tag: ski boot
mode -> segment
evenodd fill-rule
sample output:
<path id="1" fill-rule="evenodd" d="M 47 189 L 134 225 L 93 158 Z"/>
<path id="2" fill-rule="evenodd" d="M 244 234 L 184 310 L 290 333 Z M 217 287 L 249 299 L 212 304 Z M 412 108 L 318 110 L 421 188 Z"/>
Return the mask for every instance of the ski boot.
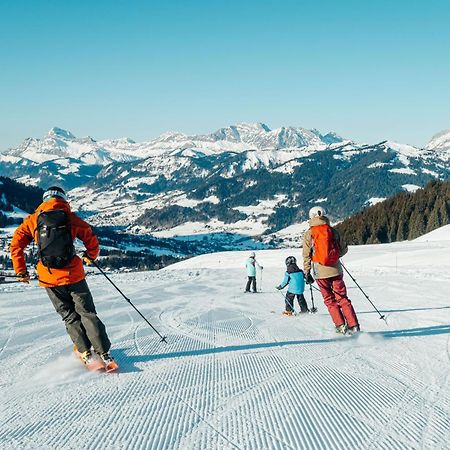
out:
<path id="1" fill-rule="evenodd" d="M 347 326 L 345 323 L 339 326 L 336 326 L 336 333 L 344 334 L 344 336 L 347 332 Z"/>
<path id="2" fill-rule="evenodd" d="M 112 357 L 108 352 L 106 352 L 99 354 L 99 355 L 105 366 L 105 371 L 109 372 L 118 369 L 118 365 Z"/>
<path id="3" fill-rule="evenodd" d="M 93 358 L 92 354 L 90 350 L 87 350 L 87 351 L 80 353 L 79 354 L 80 359 L 87 365 L 88 365 L 93 362 Z"/>
<path id="4" fill-rule="evenodd" d="M 282 315 L 288 316 L 292 316 L 294 315 L 293 311 L 290 311 L 287 310 L 283 311 Z"/>
<path id="5" fill-rule="evenodd" d="M 360 327 L 359 324 L 356 325 L 352 327 L 349 327 L 347 331 L 348 334 L 351 335 L 358 333 L 360 331 Z"/>
<path id="6" fill-rule="evenodd" d="M 100 361 L 98 359 L 90 350 L 88 350 L 84 352 L 79 352 L 76 346 L 74 346 L 73 350 L 76 356 L 78 357 L 88 370 L 93 371 L 100 371 L 104 369 L 104 364 Z"/>

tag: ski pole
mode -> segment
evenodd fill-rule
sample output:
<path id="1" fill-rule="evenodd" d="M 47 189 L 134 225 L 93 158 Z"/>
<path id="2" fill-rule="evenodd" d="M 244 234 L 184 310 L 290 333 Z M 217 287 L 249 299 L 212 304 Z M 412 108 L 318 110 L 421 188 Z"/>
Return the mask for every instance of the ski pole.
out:
<path id="1" fill-rule="evenodd" d="M 294 314 L 297 314 L 294 308 L 293 303 L 291 303 L 288 297 L 281 291 L 277 289 L 277 292 L 279 292 L 281 296 L 282 296 L 285 301 L 286 302 L 288 303 L 292 310 Z"/>
<path id="2" fill-rule="evenodd" d="M 260 274 L 260 292 L 262 292 L 262 288 L 263 274 L 263 270 L 261 267 Z"/>
<path id="3" fill-rule="evenodd" d="M 147 319 L 138 309 L 131 301 L 129 298 L 124 295 L 124 294 L 108 276 L 100 267 L 95 261 L 89 258 L 89 259 L 93 264 L 105 277 L 114 287 L 123 297 L 136 311 L 145 321 L 158 335 L 161 339 L 162 340 L 159 342 L 163 342 L 167 343 L 167 338 L 166 336 L 162 336 L 156 329 Z"/>
<path id="4" fill-rule="evenodd" d="M 312 307 L 311 311 L 312 313 L 316 313 L 317 311 L 317 309 L 314 304 L 313 289 L 313 288 L 312 284 L 308 285 L 310 286 L 310 292 Z"/>
<path id="5" fill-rule="evenodd" d="M 368 296 L 357 282 L 356 280 L 347 269 L 341 260 L 341 264 L 346 273 L 347 273 L 359 289 L 370 303 L 378 314 L 379 314 L 380 317 L 379 318 L 385 321 L 385 322 L 387 326 L 387 323 L 385 315 L 382 315 Z"/>

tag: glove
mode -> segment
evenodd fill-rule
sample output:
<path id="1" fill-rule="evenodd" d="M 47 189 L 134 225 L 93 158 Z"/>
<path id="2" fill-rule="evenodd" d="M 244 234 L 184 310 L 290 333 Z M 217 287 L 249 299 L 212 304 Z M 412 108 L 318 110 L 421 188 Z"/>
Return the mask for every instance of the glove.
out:
<path id="1" fill-rule="evenodd" d="M 29 284 L 30 276 L 27 270 L 16 275 L 18 281 L 28 284 Z"/>
<path id="2" fill-rule="evenodd" d="M 85 263 L 85 264 L 90 265 L 93 263 L 93 259 L 92 259 L 85 253 L 83 253 L 82 258 Z"/>
<path id="3" fill-rule="evenodd" d="M 305 275 L 305 280 L 306 284 L 310 284 L 314 283 L 315 280 L 314 279 L 310 273 L 311 272 L 307 272 Z"/>

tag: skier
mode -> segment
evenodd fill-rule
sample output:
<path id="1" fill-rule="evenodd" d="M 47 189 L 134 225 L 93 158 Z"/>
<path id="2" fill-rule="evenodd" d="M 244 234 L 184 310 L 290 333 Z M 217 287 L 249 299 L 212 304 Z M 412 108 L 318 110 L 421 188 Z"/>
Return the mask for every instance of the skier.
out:
<path id="1" fill-rule="evenodd" d="M 95 361 L 91 348 L 100 356 L 106 367 L 113 367 L 115 363 L 109 352 L 111 345 L 104 325 L 97 315 L 92 296 L 85 279 L 85 274 L 81 258 L 76 255 L 73 241 L 78 237 L 87 248 L 83 258 L 87 264 L 96 259 L 99 253 L 99 244 L 97 238 L 88 224 L 72 212 L 63 189 L 57 186 L 52 186 L 43 193 L 43 200 L 34 213 L 25 218 L 23 222 L 16 230 L 12 239 L 10 249 L 14 270 L 19 281 L 28 283 L 30 279 L 24 256 L 24 250 L 33 240 L 38 243 L 39 259 L 37 266 L 39 285 L 45 288 L 54 307 L 65 323 L 66 329 L 84 363 L 88 365 Z"/>
<path id="2" fill-rule="evenodd" d="M 295 256 L 290 256 L 285 259 L 286 269 L 284 280 L 275 288 L 280 290 L 288 285 L 288 290 L 285 297 L 285 310 L 282 315 L 292 316 L 294 312 L 293 308 L 295 297 L 297 297 L 300 309 L 300 313 L 307 313 L 309 310 L 305 298 L 303 294 L 305 286 L 304 275 L 303 271 L 297 266 L 297 262 Z"/>
<path id="3" fill-rule="evenodd" d="M 348 250 L 347 245 L 337 231 L 331 227 L 324 208 L 315 205 L 309 212 L 309 230 L 304 234 L 303 247 L 304 267 L 306 283 L 311 285 L 316 280 L 337 332 L 344 334 L 358 332 L 360 328 L 353 306 L 348 298 L 345 284 L 343 280 L 343 273 L 339 258 L 346 254 Z M 312 270 L 314 278 L 310 275 Z"/>
<path id="4" fill-rule="evenodd" d="M 245 293 L 250 292 L 250 288 L 252 285 L 252 289 L 255 294 L 257 291 L 256 278 L 257 268 L 259 268 L 262 272 L 263 268 L 256 260 L 255 252 L 251 252 L 246 262 L 246 267 L 247 271 L 248 279 L 245 290 Z"/>

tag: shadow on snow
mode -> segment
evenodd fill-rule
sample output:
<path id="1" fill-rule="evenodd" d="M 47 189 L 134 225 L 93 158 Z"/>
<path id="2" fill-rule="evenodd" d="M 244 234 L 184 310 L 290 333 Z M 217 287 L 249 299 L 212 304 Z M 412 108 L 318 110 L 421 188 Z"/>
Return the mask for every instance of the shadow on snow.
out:
<path id="1" fill-rule="evenodd" d="M 152 354 L 150 355 L 128 355 L 126 348 L 114 350 L 114 354 L 121 367 L 120 372 L 122 373 L 142 371 L 134 365 L 137 363 L 148 362 L 158 360 L 214 354 L 226 353 L 238 351 L 254 350 L 299 345 L 333 343 L 348 339 L 353 339 L 358 336 L 349 337 L 341 336 L 340 337 L 321 339 L 309 339 L 271 342 L 224 346 L 225 347 L 214 347 L 173 352 Z M 446 334 L 450 334 L 450 325 L 440 325 L 428 327 L 371 332 L 363 333 L 366 335 L 388 339 L 413 337 Z"/>
<path id="2" fill-rule="evenodd" d="M 384 309 L 380 310 L 381 313 L 385 313 L 406 312 L 422 311 L 435 310 L 439 310 L 450 309 L 450 306 L 444 306 L 440 307 L 420 307 L 416 308 L 398 309 Z M 357 315 L 366 314 L 377 314 L 377 312 L 373 310 L 369 310 L 371 311 L 358 311 Z"/>

